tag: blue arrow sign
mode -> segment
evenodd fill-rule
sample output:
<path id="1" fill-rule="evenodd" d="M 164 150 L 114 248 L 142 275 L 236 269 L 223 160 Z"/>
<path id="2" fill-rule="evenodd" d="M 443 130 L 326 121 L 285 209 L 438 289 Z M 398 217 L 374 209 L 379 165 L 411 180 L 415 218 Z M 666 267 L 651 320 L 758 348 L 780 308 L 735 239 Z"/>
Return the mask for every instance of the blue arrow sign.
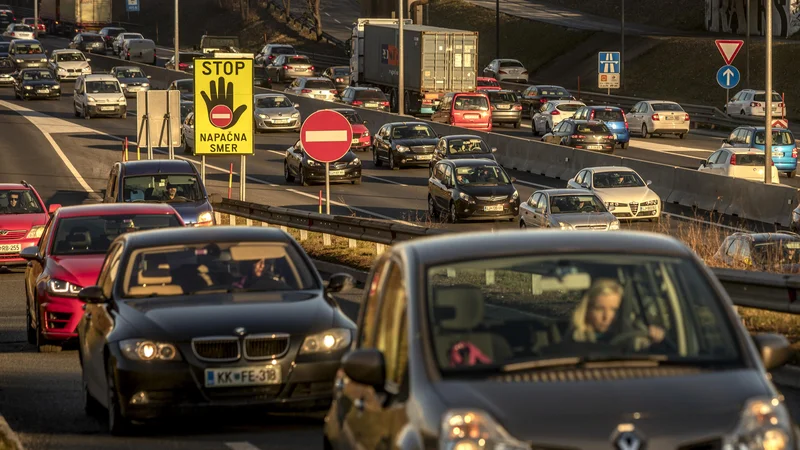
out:
<path id="1" fill-rule="evenodd" d="M 620 52 L 598 52 L 598 73 L 603 74 L 620 74 Z"/>
<path id="2" fill-rule="evenodd" d="M 731 65 L 727 65 L 720 68 L 717 73 L 716 76 L 717 81 L 720 86 L 726 89 L 730 89 L 734 87 L 739 83 L 741 78 L 740 73 L 737 68 Z"/>

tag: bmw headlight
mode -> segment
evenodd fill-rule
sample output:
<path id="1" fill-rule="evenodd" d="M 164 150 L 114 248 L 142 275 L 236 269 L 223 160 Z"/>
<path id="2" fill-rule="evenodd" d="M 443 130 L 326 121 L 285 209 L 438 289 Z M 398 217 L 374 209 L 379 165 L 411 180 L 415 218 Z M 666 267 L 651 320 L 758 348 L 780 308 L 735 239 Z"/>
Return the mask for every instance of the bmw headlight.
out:
<path id="1" fill-rule="evenodd" d="M 60 90 L 61 88 L 61 86 L 57 84 L 58 85 L 54 85 L 53 88 L 55 90 Z"/>
<path id="2" fill-rule="evenodd" d="M 67 69 L 60 67 L 57 68 L 58 73 L 66 73 L 68 72 Z"/>
<path id="3" fill-rule="evenodd" d="M 81 69 L 83 70 L 81 71 L 86 72 L 91 72 L 91 67 L 88 66 Z"/>
<path id="4" fill-rule="evenodd" d="M 26 239 L 40 239 L 43 234 L 43 232 L 45 227 L 42 225 L 35 225 L 30 229 L 26 236 Z"/>
<path id="5" fill-rule="evenodd" d="M 518 191 L 515 190 L 513 194 L 512 195 L 512 200 L 515 200 L 519 198 L 519 194 Z"/>
<path id="6" fill-rule="evenodd" d="M 316 166 L 321 164 L 319 163 L 314 160 L 310 158 L 308 158 L 307 161 L 308 166 Z"/>
<path id="7" fill-rule="evenodd" d="M 439 449 L 454 450 L 501 449 L 506 450 L 528 450 L 530 446 L 514 438 L 498 423 L 488 414 L 479 410 L 471 410 L 455 409 L 447 412 L 442 418 L 439 445 Z"/>
<path id="8" fill-rule="evenodd" d="M 741 450 L 782 450 L 795 447 L 792 431 L 792 424 L 787 409 L 779 398 L 757 397 L 747 401 L 743 410 L 737 427 L 733 434 L 726 438 L 723 448 Z"/>
<path id="9" fill-rule="evenodd" d="M 300 115 L 300 113 L 298 112 L 296 112 L 292 114 L 293 119 L 294 118 L 298 118 Z"/>
<path id="10" fill-rule="evenodd" d="M 142 83 L 141 86 L 147 88 L 150 86 L 149 83 Z"/>
<path id="11" fill-rule="evenodd" d="M 123 355 L 127 358 L 136 361 L 151 361 L 155 360 L 176 361 L 182 360 L 176 346 L 170 343 L 159 342 L 143 339 L 128 339 L 120 342 L 120 349 Z"/>
<path id="12" fill-rule="evenodd" d="M 396 151 L 397 151 L 402 153 L 411 151 L 410 150 L 410 148 L 406 146 L 398 145 L 395 147 Z"/>
<path id="13" fill-rule="evenodd" d="M 559 225 L 562 230 L 573 230 L 574 228 L 574 226 L 568 223 L 562 222 L 558 222 Z"/>
<path id="14" fill-rule="evenodd" d="M 213 216 L 212 212 L 208 211 L 206 211 L 199 214 L 197 224 L 198 225 L 212 224 L 213 222 Z"/>
<path id="15" fill-rule="evenodd" d="M 620 228 L 620 222 L 617 220 L 616 220 L 612 222 L 609 227 L 609 230 L 619 230 Z"/>
<path id="16" fill-rule="evenodd" d="M 354 160 L 349 163 L 349 165 L 354 166 L 360 165 L 361 164 L 361 160 L 360 162 L 359 158 L 355 158 Z"/>
<path id="17" fill-rule="evenodd" d="M 307 336 L 304 341 L 300 350 L 300 354 L 311 354 L 331 352 L 343 349 L 350 345 L 352 339 L 351 330 L 342 328 L 335 328 L 323 332 Z"/>
<path id="18" fill-rule="evenodd" d="M 123 89 L 124 89 L 128 86 L 124 83 L 120 83 L 120 87 Z"/>
<path id="19" fill-rule="evenodd" d="M 82 288 L 82 287 L 65 281 L 53 278 L 48 281 L 47 286 L 47 291 L 52 295 L 63 297 L 77 297 L 78 293 Z"/>
<path id="20" fill-rule="evenodd" d="M 44 58 L 39 61 L 45 63 L 46 63 L 49 61 L 45 58 Z"/>
<path id="21" fill-rule="evenodd" d="M 459 198 L 470 203 L 474 203 L 475 201 L 471 196 L 463 192 L 459 192 Z"/>

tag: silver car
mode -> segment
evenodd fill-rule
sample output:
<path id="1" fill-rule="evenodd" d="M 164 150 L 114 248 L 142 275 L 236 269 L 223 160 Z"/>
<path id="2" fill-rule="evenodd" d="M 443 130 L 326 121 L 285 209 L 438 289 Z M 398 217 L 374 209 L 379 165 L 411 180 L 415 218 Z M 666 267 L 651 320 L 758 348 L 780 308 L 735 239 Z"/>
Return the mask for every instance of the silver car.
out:
<path id="1" fill-rule="evenodd" d="M 293 81 L 291 85 L 286 88 L 285 92 L 305 97 L 329 101 L 336 101 L 338 92 L 335 87 L 332 81 L 326 78 L 318 77 L 302 77 Z"/>
<path id="2" fill-rule="evenodd" d="M 267 71 L 269 75 L 274 77 L 275 81 L 279 83 L 292 80 L 299 77 L 310 77 L 314 76 L 314 66 L 306 56 L 298 55 L 279 55 L 273 60 L 271 64 L 267 66 Z"/>
<path id="3" fill-rule="evenodd" d="M 602 231 L 619 230 L 621 224 L 610 211 L 606 208 L 601 200 L 589 190 L 571 189 L 548 189 L 534 192 L 528 200 L 520 205 L 520 228 L 549 228 L 565 230 L 593 230 Z"/>
<path id="4" fill-rule="evenodd" d="M 112 74 L 119 80 L 121 87 L 126 97 L 130 96 L 135 97 L 139 91 L 146 91 L 150 90 L 150 76 L 146 75 L 139 67 L 133 66 L 118 66 L 112 68 L 110 72 Z"/>
<path id="5" fill-rule="evenodd" d="M 291 102 L 285 95 L 279 94 L 258 94 L 254 96 L 254 119 L 257 131 L 276 130 L 299 130 L 301 126 L 301 118 L 298 109 L 299 105 Z"/>
<path id="6" fill-rule="evenodd" d="M 491 77 L 501 82 L 505 81 L 510 82 L 527 83 L 529 74 L 527 70 L 520 61 L 513 59 L 494 59 L 487 67 L 483 69 L 483 75 L 486 77 Z"/>

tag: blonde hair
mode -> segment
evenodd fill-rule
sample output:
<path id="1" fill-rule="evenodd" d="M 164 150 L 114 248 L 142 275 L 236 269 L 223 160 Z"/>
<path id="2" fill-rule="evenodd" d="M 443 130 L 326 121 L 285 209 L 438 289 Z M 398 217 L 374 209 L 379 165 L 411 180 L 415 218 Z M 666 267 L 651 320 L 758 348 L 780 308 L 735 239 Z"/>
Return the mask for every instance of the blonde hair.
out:
<path id="1" fill-rule="evenodd" d="M 615 280 L 607 278 L 600 278 L 595 281 L 587 291 L 574 311 L 572 317 L 573 333 L 572 337 L 575 341 L 582 342 L 596 342 L 596 331 L 587 322 L 587 315 L 589 311 L 598 297 L 606 295 L 617 295 L 621 298 L 623 294 L 623 287 Z"/>

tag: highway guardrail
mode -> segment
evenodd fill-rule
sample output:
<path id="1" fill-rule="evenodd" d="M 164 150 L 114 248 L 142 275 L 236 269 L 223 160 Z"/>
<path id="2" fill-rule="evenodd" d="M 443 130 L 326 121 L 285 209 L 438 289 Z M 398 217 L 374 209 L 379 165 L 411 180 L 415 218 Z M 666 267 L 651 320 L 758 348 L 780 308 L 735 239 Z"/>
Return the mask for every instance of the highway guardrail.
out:
<path id="1" fill-rule="evenodd" d="M 213 204 L 217 223 L 221 225 L 237 225 L 236 216 L 251 221 L 256 221 L 270 225 L 315 232 L 383 245 L 392 245 L 413 239 L 453 233 L 447 229 L 409 226 L 377 219 L 330 215 L 227 199 L 223 199 L 220 203 Z M 800 313 L 800 304 L 797 300 L 797 295 L 800 288 L 800 276 L 719 268 L 710 268 L 728 293 L 734 305 L 775 312 L 795 314 Z M 227 223 L 220 218 L 223 213 L 229 216 Z"/>
<path id="2" fill-rule="evenodd" d="M 316 25 L 313 19 L 306 13 L 298 16 L 286 11 L 285 7 L 277 0 L 267 0 L 267 6 L 268 8 L 278 12 L 288 18 L 290 24 L 293 24 L 305 29 L 312 33 L 316 34 Z M 348 50 L 346 43 L 328 33 L 323 31 L 321 35 L 322 40 L 344 50 Z"/>

